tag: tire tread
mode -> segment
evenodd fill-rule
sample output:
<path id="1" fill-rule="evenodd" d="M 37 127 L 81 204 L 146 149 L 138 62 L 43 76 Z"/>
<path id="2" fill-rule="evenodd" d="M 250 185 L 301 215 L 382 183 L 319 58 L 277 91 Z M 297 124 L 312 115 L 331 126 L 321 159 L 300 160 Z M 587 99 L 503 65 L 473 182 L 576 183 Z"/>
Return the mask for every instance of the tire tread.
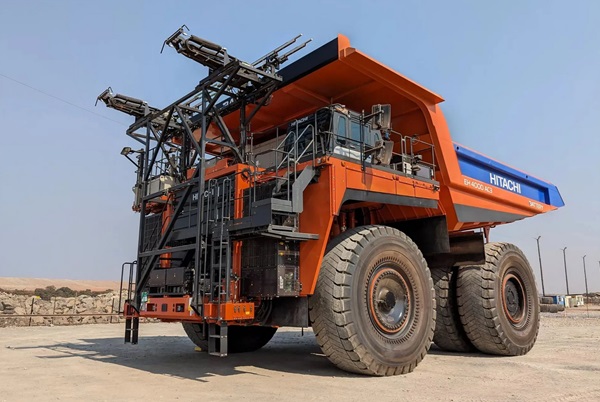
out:
<path id="1" fill-rule="evenodd" d="M 436 292 L 436 305 L 437 313 L 436 326 L 433 341 L 442 350 L 454 352 L 473 352 L 475 349 L 464 331 L 459 315 L 456 297 L 456 269 L 452 267 L 443 267 L 439 268 L 431 269 L 431 274 Z"/>

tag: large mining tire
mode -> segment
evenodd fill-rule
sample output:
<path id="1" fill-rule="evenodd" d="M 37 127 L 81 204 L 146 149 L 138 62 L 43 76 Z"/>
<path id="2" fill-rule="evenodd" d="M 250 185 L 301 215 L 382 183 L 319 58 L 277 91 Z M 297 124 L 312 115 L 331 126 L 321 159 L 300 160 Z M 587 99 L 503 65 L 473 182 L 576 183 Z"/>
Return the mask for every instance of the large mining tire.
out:
<path id="1" fill-rule="evenodd" d="M 472 344 L 480 351 L 488 354 L 513 356 L 526 354 L 533 346 L 537 337 L 539 326 L 539 302 L 533 272 L 526 258 L 520 249 L 509 243 L 490 243 L 485 246 L 486 264 L 459 268 L 457 282 L 457 296 L 459 311 L 464 330 Z"/>
<path id="2" fill-rule="evenodd" d="M 555 304 L 541 304 L 540 307 L 540 312 L 555 313 L 557 313 L 559 310 L 559 305 Z"/>
<path id="3" fill-rule="evenodd" d="M 258 326 L 228 326 L 228 353 L 241 353 L 255 351 L 266 345 L 274 335 L 278 328 Z M 203 339 L 202 330 L 202 325 L 197 323 L 184 323 L 182 324 L 185 331 L 191 341 L 204 351 L 208 351 L 208 340 Z"/>
<path id="4" fill-rule="evenodd" d="M 314 332 L 324 354 L 338 367 L 349 372 L 380 376 L 410 373 L 424 357 L 430 347 L 435 326 L 435 293 L 427 264 L 417 246 L 403 233 L 390 227 L 371 225 L 348 230 L 336 237 L 329 246 L 321 267 L 314 295 L 309 300 L 309 315 Z"/>
<path id="5" fill-rule="evenodd" d="M 453 352 L 469 352 L 476 351 L 468 338 L 461 323 L 456 300 L 456 282 L 457 272 L 456 268 L 450 267 L 430 269 L 436 293 L 436 324 L 433 341 L 437 346 L 443 350 Z"/>

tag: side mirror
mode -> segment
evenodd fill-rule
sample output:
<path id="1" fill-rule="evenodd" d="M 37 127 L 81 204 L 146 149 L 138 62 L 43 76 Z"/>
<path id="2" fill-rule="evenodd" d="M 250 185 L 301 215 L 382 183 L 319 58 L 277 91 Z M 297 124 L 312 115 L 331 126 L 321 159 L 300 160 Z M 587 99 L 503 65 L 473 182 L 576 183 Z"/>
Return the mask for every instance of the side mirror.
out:
<path id="1" fill-rule="evenodd" d="M 381 105 L 382 104 L 372 105 L 372 115 L 375 115 L 371 121 L 371 128 L 375 130 L 391 130 L 391 105 L 387 104 Z"/>

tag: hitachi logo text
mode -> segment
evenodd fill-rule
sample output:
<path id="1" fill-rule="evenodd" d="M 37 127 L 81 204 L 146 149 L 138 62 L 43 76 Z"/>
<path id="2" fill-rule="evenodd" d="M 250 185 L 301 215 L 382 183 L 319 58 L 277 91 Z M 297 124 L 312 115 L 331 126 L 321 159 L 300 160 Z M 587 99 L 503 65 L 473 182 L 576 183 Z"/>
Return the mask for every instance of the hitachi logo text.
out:
<path id="1" fill-rule="evenodd" d="M 520 183 L 516 182 L 495 174 L 490 173 L 490 183 L 497 186 L 517 193 L 521 194 L 521 190 Z"/>

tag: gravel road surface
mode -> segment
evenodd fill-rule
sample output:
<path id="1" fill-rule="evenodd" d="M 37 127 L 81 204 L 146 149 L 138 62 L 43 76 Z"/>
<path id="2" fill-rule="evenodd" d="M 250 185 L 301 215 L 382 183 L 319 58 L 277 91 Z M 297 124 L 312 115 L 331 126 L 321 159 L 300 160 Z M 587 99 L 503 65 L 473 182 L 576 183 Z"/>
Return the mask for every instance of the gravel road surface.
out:
<path id="1" fill-rule="evenodd" d="M 114 324 L 61 327 L 0 328 L 0 401 L 41 400 L 107 401 L 134 400 L 261 400 L 396 401 L 400 400 L 419 401 L 506 401 L 513 400 L 568 401 L 600 401 L 600 311 L 591 311 L 589 319 L 584 310 L 568 314 L 543 314 L 539 337 L 536 345 L 528 355 L 520 357 L 496 357 L 479 354 L 453 354 L 442 352 L 433 346 L 429 354 L 413 373 L 402 376 L 382 378 L 356 376 L 337 370 L 322 354 L 310 330 L 282 329 L 265 348 L 257 352 L 218 358 L 196 351 L 179 324 L 142 324 L 140 343 L 134 346 L 122 344 L 123 326 Z"/>

